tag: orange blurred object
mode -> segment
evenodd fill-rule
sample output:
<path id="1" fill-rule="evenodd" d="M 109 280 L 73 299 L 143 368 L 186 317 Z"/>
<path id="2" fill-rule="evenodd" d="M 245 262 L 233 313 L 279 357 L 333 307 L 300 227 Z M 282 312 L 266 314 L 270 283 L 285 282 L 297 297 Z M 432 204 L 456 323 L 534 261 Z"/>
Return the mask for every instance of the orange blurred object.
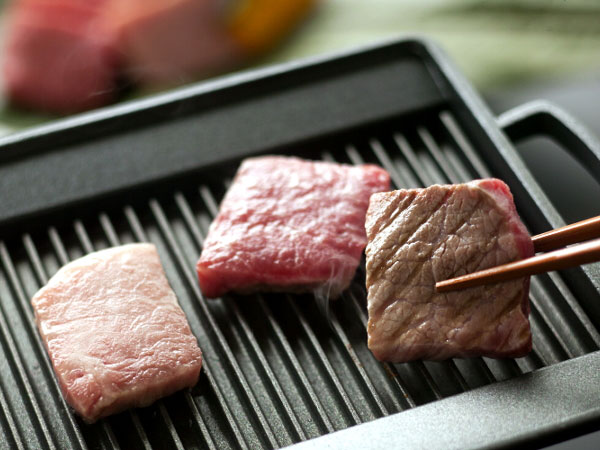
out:
<path id="1" fill-rule="evenodd" d="M 251 55 L 263 52 L 274 46 L 312 10 L 316 0 L 240 0 L 235 7 L 229 23 L 229 29 L 237 43 Z"/>

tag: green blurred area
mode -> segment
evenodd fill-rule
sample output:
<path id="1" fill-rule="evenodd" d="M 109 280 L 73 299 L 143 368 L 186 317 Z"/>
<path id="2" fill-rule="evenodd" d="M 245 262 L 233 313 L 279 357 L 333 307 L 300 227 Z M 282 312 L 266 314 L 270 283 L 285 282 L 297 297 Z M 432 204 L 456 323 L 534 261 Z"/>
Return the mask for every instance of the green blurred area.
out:
<path id="1" fill-rule="evenodd" d="M 349 48 L 409 33 L 417 33 L 429 36 L 436 41 L 448 52 L 468 78 L 481 90 L 485 90 L 536 79 L 555 78 L 600 67 L 600 1 L 596 0 L 420 0 L 322 0 L 309 19 L 274 52 L 257 62 L 255 67 Z M 15 110 L 5 105 L 0 96 L 0 134 L 51 119 L 51 117 Z M 139 91 L 131 97 L 138 97 L 147 94 Z"/>

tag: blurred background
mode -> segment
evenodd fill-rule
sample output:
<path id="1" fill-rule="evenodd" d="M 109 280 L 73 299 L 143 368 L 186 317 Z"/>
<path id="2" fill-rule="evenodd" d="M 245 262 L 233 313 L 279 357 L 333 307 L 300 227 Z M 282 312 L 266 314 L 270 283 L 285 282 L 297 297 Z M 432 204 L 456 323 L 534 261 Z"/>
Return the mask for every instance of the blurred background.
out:
<path id="1" fill-rule="evenodd" d="M 409 33 L 426 35 L 442 46 L 497 114 L 533 99 L 544 98 L 559 104 L 600 136 L 600 0 L 587 0 L 10 0 L 0 0 L 0 136 L 80 111 L 142 97 L 175 86 L 224 74 L 356 47 Z M 558 146 L 544 138 L 534 138 L 517 146 L 521 155 L 568 223 L 600 213 L 600 189 L 596 181 Z M 600 433 L 581 438 L 572 446 L 561 444 L 553 448 L 596 448 Z M 91 103 L 85 100 L 90 90 L 93 94 Z"/>
<path id="2" fill-rule="evenodd" d="M 0 135 L 69 114 L 71 97 L 63 96 L 38 106 L 34 99 L 43 98 L 57 85 L 47 84 L 52 75 L 67 69 L 54 70 L 49 67 L 75 44 L 64 34 L 86 42 L 83 61 L 92 53 L 100 55 L 93 61 L 103 70 L 118 70 L 115 84 L 97 90 L 111 94 L 91 107 L 138 98 L 177 85 L 231 72 L 342 50 L 409 33 L 419 33 L 434 39 L 444 48 L 497 114 L 531 99 L 544 98 L 558 103 L 600 135 L 600 115 L 596 112 L 600 101 L 600 1 L 594 0 L 214 0 L 0 0 L 1 63 L 3 68 L 0 78 Z M 568 221 L 600 213 L 600 189 L 594 181 L 551 142 L 535 139 L 518 147 L 520 152 L 533 168 L 544 188 L 566 205 L 563 214 Z M 108 16 L 118 36 L 115 41 L 99 43 L 93 18 Z M 193 16 L 185 9 L 196 4 L 198 17 L 189 36 L 183 33 L 182 16 Z M 169 72 L 168 59 L 176 66 L 192 54 L 204 56 L 193 66 Z M 179 52 L 165 46 L 162 55 L 156 48 L 179 34 L 186 44 L 174 42 L 175 48 L 186 48 L 178 61 Z M 18 59 L 23 55 L 33 59 L 35 65 L 24 67 Z M 40 51 L 36 40 L 54 45 Z M 90 104 L 75 104 L 73 110 L 89 109 Z M 571 199 L 582 192 L 587 193 L 579 203 Z M 558 166 L 564 183 L 555 183 Z M 106 62 L 112 54 L 120 58 L 118 63 Z M 54 41 L 58 32 L 62 36 L 60 45 Z M 68 8 L 70 15 L 54 12 Z M 146 72 L 137 70 L 140 66 L 152 68 Z M 106 83 L 107 77 L 89 83 Z M 78 57 L 60 62 L 66 65 Z"/>
<path id="3" fill-rule="evenodd" d="M 543 86 L 570 80 L 577 84 L 600 79 L 600 2 L 592 0 L 325 0 L 310 2 L 303 0 L 280 0 L 275 2 L 255 1 L 257 8 L 270 9 L 277 3 L 309 3 L 306 14 L 300 12 L 297 23 L 291 20 L 287 30 L 255 58 L 232 65 L 228 70 L 260 66 L 350 48 L 383 39 L 388 39 L 403 33 L 420 33 L 430 36 L 445 48 L 471 82 L 484 94 L 490 94 L 496 101 L 498 91 L 519 92 L 530 85 Z M 8 105 L 4 95 L 0 107 L 0 124 L 5 132 L 53 118 L 35 111 L 23 111 Z M 0 31 L 5 42 L 7 22 L 6 6 L 10 1 L 0 0 L 3 13 Z M 127 99 L 147 93 L 134 90 L 121 98 Z M 252 3 L 252 0 L 232 0 L 228 3 Z M 2 57 L 7 52 L 4 45 Z"/>

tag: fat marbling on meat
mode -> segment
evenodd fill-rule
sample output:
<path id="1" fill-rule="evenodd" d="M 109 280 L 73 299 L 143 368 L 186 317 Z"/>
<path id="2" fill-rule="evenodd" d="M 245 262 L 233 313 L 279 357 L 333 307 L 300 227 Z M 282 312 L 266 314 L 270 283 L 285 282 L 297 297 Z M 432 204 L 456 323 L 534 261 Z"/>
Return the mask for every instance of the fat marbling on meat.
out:
<path id="1" fill-rule="evenodd" d="M 492 357 L 521 357 L 531 350 L 528 295 L 529 277 L 506 282 L 444 293 L 435 293 L 436 282 L 521 259 L 533 255 L 533 245 L 528 233 L 517 214 L 509 188 L 499 179 L 485 179 L 457 185 L 435 185 L 425 189 L 400 190 L 372 195 L 366 221 L 367 236 L 366 262 L 369 320 L 368 324 L 369 348 L 379 360 L 403 362 L 419 359 L 441 360 L 453 357 L 487 356 Z"/>
<path id="2" fill-rule="evenodd" d="M 336 298 L 351 282 L 366 244 L 364 225 L 365 216 L 371 194 L 389 189 L 389 174 L 381 168 L 373 165 L 353 166 L 335 163 L 308 161 L 293 157 L 267 156 L 247 159 L 243 162 L 220 207 L 219 213 L 211 225 L 197 267 L 201 291 L 208 297 L 218 297 L 229 291 L 244 293 L 263 290 L 293 292 L 316 291 L 329 298 Z"/>
<path id="3" fill-rule="evenodd" d="M 164 273 L 156 248 L 150 244 L 131 244 L 95 252 L 74 261 L 61 268 L 32 299 L 37 325 L 51 360 L 63 394 L 69 404 L 88 422 L 93 422 L 102 417 L 133 407 L 147 406 L 159 398 L 197 383 L 202 361 L 200 349 Z"/>

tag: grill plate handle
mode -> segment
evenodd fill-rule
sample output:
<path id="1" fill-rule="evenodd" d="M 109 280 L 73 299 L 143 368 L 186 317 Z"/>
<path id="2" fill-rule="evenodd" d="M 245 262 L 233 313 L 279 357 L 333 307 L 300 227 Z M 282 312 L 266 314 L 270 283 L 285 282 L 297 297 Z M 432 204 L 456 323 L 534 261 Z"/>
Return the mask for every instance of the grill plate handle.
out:
<path id="1" fill-rule="evenodd" d="M 536 100 L 514 108 L 500 115 L 497 120 L 499 125 L 514 143 L 538 135 L 547 135 L 553 139 L 562 146 L 583 165 L 586 170 L 600 183 L 600 141 L 582 124 L 568 113 L 559 107 L 549 102 L 541 100 Z"/>

